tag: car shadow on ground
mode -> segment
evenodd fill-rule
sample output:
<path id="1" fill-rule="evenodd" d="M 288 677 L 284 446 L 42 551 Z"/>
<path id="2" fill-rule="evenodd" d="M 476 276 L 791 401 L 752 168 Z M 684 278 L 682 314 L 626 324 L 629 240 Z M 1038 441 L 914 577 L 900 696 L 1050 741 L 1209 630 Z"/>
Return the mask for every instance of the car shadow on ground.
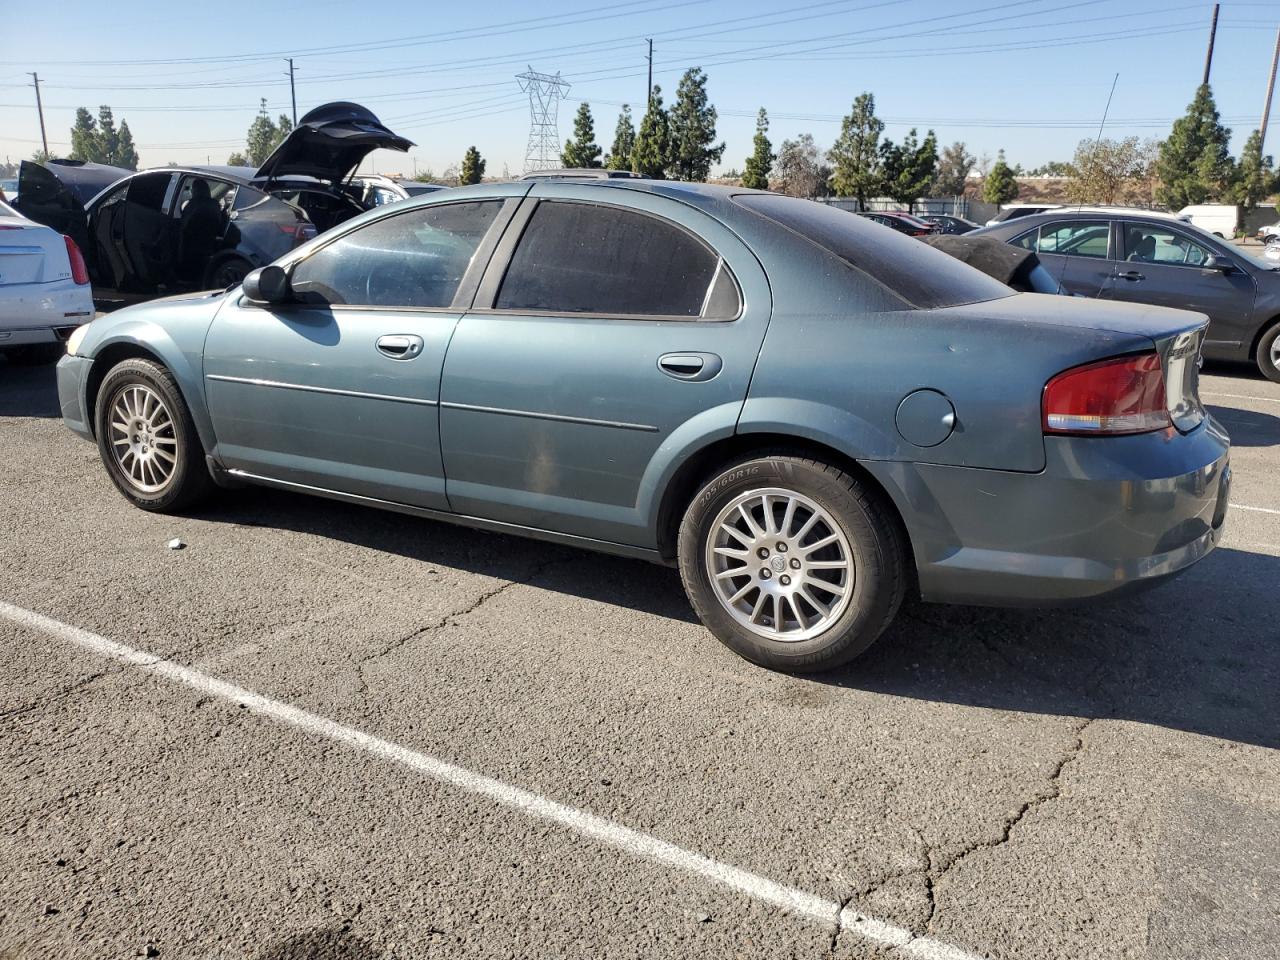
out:
<path id="1" fill-rule="evenodd" d="M 1237 549 L 1219 549 L 1183 576 L 1144 594 L 1089 606 L 1043 610 L 1005 610 L 908 603 L 882 639 L 852 665 L 802 682 L 936 701 L 1041 714 L 1128 719 L 1245 743 L 1280 748 L 1280 618 L 1274 594 L 1280 579 L 1280 558 Z M 515 581 L 533 580 L 540 587 L 685 623 L 695 622 L 676 573 L 668 568 L 414 518 L 378 510 L 260 488 L 223 492 L 198 518 L 211 522 L 300 532 L 418 561 Z M 57 416 L 51 368 L 0 367 L 0 416 Z M 1280 427 L 1273 416 L 1251 425 L 1259 445 L 1274 443 Z M 11 374 L 24 388 L 8 390 Z"/>
<path id="2" fill-rule="evenodd" d="M 1206 404 L 1206 408 L 1214 418 L 1224 426 L 1228 433 L 1233 447 L 1268 447 L 1280 444 L 1280 416 L 1237 407 L 1214 404 Z"/>
<path id="3" fill-rule="evenodd" d="M 6 358 L 0 355 L 0 416 L 21 417 L 60 417 L 61 413 L 57 397 L 55 364 L 24 365 L 12 363 Z"/>

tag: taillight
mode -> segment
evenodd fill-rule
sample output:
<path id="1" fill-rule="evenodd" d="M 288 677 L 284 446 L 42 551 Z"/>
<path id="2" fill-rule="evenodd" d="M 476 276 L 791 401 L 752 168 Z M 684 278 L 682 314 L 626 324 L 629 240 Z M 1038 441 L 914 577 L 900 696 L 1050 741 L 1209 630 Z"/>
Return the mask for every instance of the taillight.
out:
<path id="1" fill-rule="evenodd" d="M 80 285 L 88 284 L 90 280 L 85 260 L 78 246 L 71 237 L 63 235 L 65 243 L 73 280 L 75 284 Z"/>
<path id="2" fill-rule="evenodd" d="M 1171 427 L 1171 421 L 1166 405 L 1166 391 L 1160 359 L 1155 353 L 1106 360 L 1067 370 L 1050 380 L 1043 392 L 1043 426 L 1045 433 L 1092 435 L 1113 435 L 1149 432 Z"/>
<path id="3" fill-rule="evenodd" d="M 314 225 L 309 222 L 300 222 L 293 224 L 278 224 L 281 231 L 292 236 L 294 240 L 295 246 L 300 245 L 312 239 L 317 235 L 317 231 Z"/>

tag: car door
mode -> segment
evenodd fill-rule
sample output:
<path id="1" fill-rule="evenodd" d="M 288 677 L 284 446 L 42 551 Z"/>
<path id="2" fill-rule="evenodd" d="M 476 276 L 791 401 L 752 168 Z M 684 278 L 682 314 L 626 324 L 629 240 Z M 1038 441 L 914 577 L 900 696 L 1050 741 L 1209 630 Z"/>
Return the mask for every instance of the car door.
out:
<path id="1" fill-rule="evenodd" d="M 534 187 L 491 262 L 474 306 L 460 322 L 449 347 L 441 390 L 441 436 L 450 505 L 459 513 L 614 542 L 643 545 L 650 536 L 645 498 L 653 493 L 660 462 L 698 437 L 732 435 L 769 318 L 772 303 L 763 271 L 747 247 L 718 221 L 682 203 L 632 189 L 545 182 Z"/>
<path id="2" fill-rule="evenodd" d="M 1072 296 L 1099 297 L 1114 270 L 1111 222 L 1105 219 L 1073 220 L 1047 222 L 1030 229 L 1013 240 L 1012 244 L 1035 252 L 1049 274 Z"/>
<path id="3" fill-rule="evenodd" d="M 215 454 L 224 467 L 279 482 L 435 509 L 446 509 L 438 427 L 438 389 L 446 347 L 465 304 L 469 304 L 496 238 L 519 201 L 497 196 L 405 209 L 357 226 L 310 250 L 288 269 L 299 302 L 265 307 L 240 298 L 218 312 L 207 337 L 204 355 L 205 390 L 217 442 Z"/>
<path id="4" fill-rule="evenodd" d="M 140 293 L 153 293 L 169 281 L 172 275 L 176 233 L 169 209 L 175 175 L 167 172 L 149 172 L 130 178 L 122 207 L 110 220 L 110 241 L 123 265 L 125 275 L 121 279 L 120 288 Z"/>
<path id="5" fill-rule="evenodd" d="M 1116 263 L 1103 293 L 1105 298 L 1191 310 L 1207 314 L 1211 321 L 1205 342 L 1219 346 L 1236 346 L 1250 338 L 1256 326 L 1251 319 L 1256 290 L 1254 278 L 1237 265 L 1227 269 L 1206 269 L 1203 265 L 1211 255 L 1220 261 L 1231 262 L 1230 255 L 1178 228 L 1135 221 L 1123 221 L 1120 225 L 1121 260 Z"/>

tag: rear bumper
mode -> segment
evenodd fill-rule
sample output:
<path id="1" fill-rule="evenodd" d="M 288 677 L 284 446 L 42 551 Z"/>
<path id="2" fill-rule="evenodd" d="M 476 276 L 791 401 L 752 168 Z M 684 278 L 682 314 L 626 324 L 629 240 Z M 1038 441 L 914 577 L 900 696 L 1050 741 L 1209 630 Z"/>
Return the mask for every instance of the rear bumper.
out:
<path id="1" fill-rule="evenodd" d="M 64 338 L 74 328 L 93 319 L 94 309 L 90 288 L 86 285 L 76 285 L 70 281 L 56 281 L 48 283 L 14 284 L 0 287 L 0 348 L 55 342 Z"/>
<path id="2" fill-rule="evenodd" d="M 1229 438 L 1212 418 L 1185 436 L 1171 432 L 1119 438 L 1046 437 L 1046 469 L 1032 474 L 919 464 L 865 463 L 896 499 L 912 541 L 922 598 L 931 601 L 993 605 L 1038 605 L 1078 601 L 1153 585 L 1187 568 L 1212 550 L 1223 536 L 1230 484 Z"/>
<path id="3" fill-rule="evenodd" d="M 89 358 L 67 355 L 60 359 L 55 369 L 60 410 L 65 424 L 72 432 L 85 439 L 94 440 L 91 425 L 91 412 L 86 409 L 86 383 L 92 362 Z"/>

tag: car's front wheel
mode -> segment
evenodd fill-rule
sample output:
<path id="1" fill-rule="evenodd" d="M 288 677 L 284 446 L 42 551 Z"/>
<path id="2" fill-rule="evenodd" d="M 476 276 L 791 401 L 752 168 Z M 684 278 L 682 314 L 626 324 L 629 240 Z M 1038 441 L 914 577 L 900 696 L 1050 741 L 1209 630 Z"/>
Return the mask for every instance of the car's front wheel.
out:
<path id="1" fill-rule="evenodd" d="M 101 458 L 118 490 L 136 506 L 149 511 L 171 513 L 189 508 L 208 496 L 214 486 L 204 461 L 204 453 L 189 411 L 170 372 L 151 360 L 136 358 L 120 362 L 107 373 L 99 388 L 95 409 L 96 438 Z"/>
<path id="2" fill-rule="evenodd" d="M 1280 382 L 1280 320 L 1267 330 L 1259 340 L 1255 356 L 1255 363 L 1264 376 L 1273 381 Z"/>
<path id="3" fill-rule="evenodd" d="M 880 636 L 899 608 L 906 587 L 905 550 L 898 527 L 885 504 L 856 478 L 833 466 L 812 459 L 780 453 L 734 463 L 704 485 L 686 511 L 679 533 L 678 553 L 682 580 L 695 611 L 715 636 L 740 655 L 762 666 L 793 671 L 818 671 L 838 666 L 861 654 Z"/>

